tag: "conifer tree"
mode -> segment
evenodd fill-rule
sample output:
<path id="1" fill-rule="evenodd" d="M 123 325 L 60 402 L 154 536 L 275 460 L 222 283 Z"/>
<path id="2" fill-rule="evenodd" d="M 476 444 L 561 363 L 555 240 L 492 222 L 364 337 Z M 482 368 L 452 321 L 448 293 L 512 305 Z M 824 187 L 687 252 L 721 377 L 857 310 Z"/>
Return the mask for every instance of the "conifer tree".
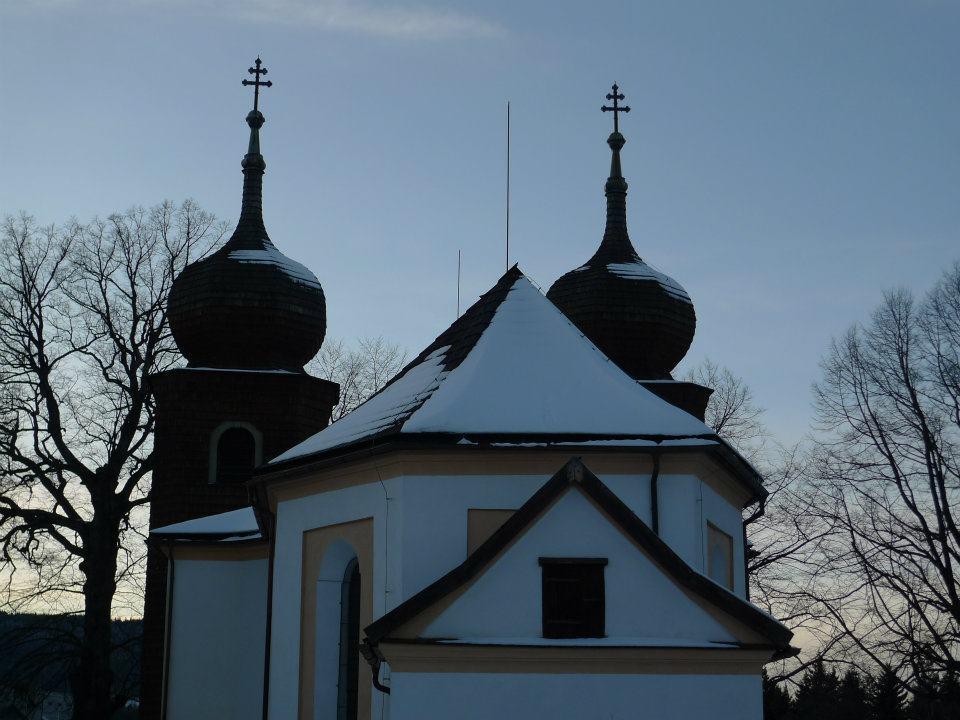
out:
<path id="1" fill-rule="evenodd" d="M 794 702 L 794 717 L 798 720 L 828 720 L 836 716 L 839 681 L 835 672 L 827 668 L 821 659 L 809 667 L 800 680 Z"/>
<path id="2" fill-rule="evenodd" d="M 763 714 L 764 720 L 793 720 L 792 701 L 788 693 L 782 685 L 770 679 L 765 670 L 762 675 L 763 699 Z"/>
<path id="3" fill-rule="evenodd" d="M 908 715 L 906 709 L 906 694 L 898 677 L 894 671 L 885 667 L 873 681 L 870 696 L 870 712 L 868 716 L 871 720 L 908 720 Z"/>
<path id="4" fill-rule="evenodd" d="M 840 681 L 835 716 L 838 720 L 862 720 L 867 717 L 869 701 L 867 687 L 863 677 L 858 671 L 850 669 L 846 672 Z"/>

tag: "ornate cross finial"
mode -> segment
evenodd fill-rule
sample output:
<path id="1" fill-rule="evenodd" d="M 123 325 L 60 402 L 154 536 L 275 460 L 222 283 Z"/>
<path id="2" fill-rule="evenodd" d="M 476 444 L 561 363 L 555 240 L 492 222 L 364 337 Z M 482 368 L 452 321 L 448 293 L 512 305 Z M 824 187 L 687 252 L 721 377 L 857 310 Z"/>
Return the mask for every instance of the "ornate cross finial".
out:
<path id="1" fill-rule="evenodd" d="M 260 78 L 261 75 L 265 75 L 269 72 L 265 67 L 261 67 L 261 60 L 258 56 L 255 62 L 255 66 L 248 69 L 248 73 L 255 75 L 255 80 L 251 81 L 246 79 L 242 80 L 242 85 L 247 86 L 251 85 L 255 87 L 254 104 L 254 112 L 258 112 L 259 90 L 261 86 L 266 87 L 272 87 L 272 81 L 262 81 Z"/>
<path id="2" fill-rule="evenodd" d="M 614 132 L 619 132 L 618 116 L 620 112 L 629 113 L 631 109 L 629 106 L 619 106 L 618 101 L 625 99 L 625 95 L 619 92 L 619 86 L 615 83 L 611 86 L 613 92 L 606 95 L 606 100 L 613 100 L 613 106 L 605 106 L 600 107 L 603 112 L 613 112 L 614 116 Z"/>

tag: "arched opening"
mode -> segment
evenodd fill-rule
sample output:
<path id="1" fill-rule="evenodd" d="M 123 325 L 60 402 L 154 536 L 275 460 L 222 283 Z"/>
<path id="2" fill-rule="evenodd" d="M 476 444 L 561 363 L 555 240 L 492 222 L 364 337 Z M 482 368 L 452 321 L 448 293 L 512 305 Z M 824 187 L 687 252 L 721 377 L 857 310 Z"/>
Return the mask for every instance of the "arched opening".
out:
<path id="1" fill-rule="evenodd" d="M 252 433 L 247 428 L 235 426 L 225 429 L 219 437 L 216 449 L 216 465 L 215 482 L 220 483 L 230 484 L 244 482 L 250 479 L 256 463 L 256 441 Z"/>
<path id="2" fill-rule="evenodd" d="M 337 720 L 357 720 L 358 700 L 359 640 L 360 601 L 361 579 L 358 560 L 354 557 L 347 565 L 341 586 L 339 659 L 337 697 Z"/>

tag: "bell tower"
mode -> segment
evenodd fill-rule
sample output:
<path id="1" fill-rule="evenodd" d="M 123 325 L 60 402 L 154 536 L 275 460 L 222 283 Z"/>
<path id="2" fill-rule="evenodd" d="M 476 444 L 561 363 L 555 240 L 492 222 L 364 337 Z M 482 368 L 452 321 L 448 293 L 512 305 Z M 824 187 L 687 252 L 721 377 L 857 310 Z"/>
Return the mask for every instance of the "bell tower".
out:
<path id="1" fill-rule="evenodd" d="M 247 483 L 256 467 L 325 427 L 339 396 L 339 385 L 308 375 L 303 367 L 320 349 L 326 330 L 326 309 L 323 289 L 313 272 L 282 254 L 267 235 L 262 216 L 262 182 L 266 164 L 260 150 L 260 131 L 266 120 L 259 110 L 259 89 L 273 85 L 261 78 L 268 73 L 258 57 L 244 85 L 254 86 L 254 108 L 247 116 L 249 146 L 241 164 L 244 178 L 240 219 L 229 241 L 216 252 L 187 266 L 174 282 L 167 305 L 171 332 L 188 366 L 157 374 L 152 378 L 156 407 L 150 529 L 249 505 Z M 163 677 L 167 570 L 165 557 L 153 546 L 148 553 L 141 682 L 141 719 L 160 720 Z"/>

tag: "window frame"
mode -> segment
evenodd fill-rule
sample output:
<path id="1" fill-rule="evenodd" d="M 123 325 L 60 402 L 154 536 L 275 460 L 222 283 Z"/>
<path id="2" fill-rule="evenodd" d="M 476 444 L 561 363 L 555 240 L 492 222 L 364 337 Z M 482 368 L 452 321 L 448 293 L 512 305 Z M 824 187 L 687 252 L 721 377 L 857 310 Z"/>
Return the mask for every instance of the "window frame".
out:
<path id="1" fill-rule="evenodd" d="M 263 441 L 262 433 L 252 423 L 244 421 L 225 421 L 220 424 L 212 431 L 210 438 L 208 460 L 208 484 L 212 485 L 223 484 L 218 481 L 218 453 L 220 440 L 223 434 L 230 429 L 237 428 L 246 430 L 252 435 L 254 442 L 254 468 L 263 463 L 262 455 Z"/>
<path id="2" fill-rule="evenodd" d="M 733 536 L 720 528 L 712 522 L 707 521 L 706 550 L 706 575 L 713 581 L 732 592 L 734 591 L 735 575 L 734 553 L 735 549 L 735 544 Z M 726 564 L 725 573 L 727 579 L 727 583 L 719 582 L 716 578 L 713 571 L 713 555 L 711 551 L 714 536 L 719 536 L 724 539 L 729 550 Z"/>
<path id="3" fill-rule="evenodd" d="M 541 631 L 544 638 L 555 639 L 599 638 L 606 637 L 606 626 L 605 568 L 609 563 L 608 558 L 590 557 L 540 557 L 538 563 L 541 569 Z M 583 597 L 584 587 L 578 588 L 581 595 L 577 602 L 578 607 L 562 607 L 556 589 L 557 585 L 573 582 L 583 585 L 586 581 L 593 584 L 587 596 Z M 584 572 L 580 578 L 561 577 L 560 568 L 569 568 L 579 567 Z M 582 617 L 571 619 L 571 615 L 579 611 Z"/>

